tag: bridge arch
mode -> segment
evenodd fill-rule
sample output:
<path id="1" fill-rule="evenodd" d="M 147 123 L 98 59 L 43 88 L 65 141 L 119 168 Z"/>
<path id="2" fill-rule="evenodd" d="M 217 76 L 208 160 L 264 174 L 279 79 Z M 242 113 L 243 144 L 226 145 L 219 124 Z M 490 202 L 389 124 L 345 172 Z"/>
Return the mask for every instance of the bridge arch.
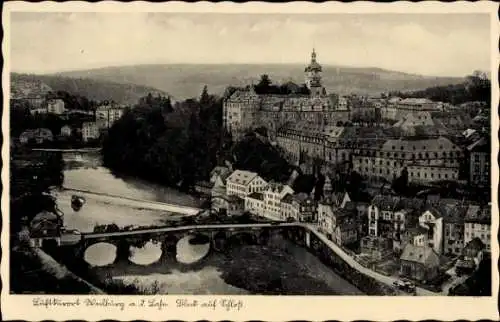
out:
<path id="1" fill-rule="evenodd" d="M 258 238 L 258 232 L 248 231 L 234 231 L 236 232 L 231 232 L 227 240 L 228 240 L 228 244 L 244 245 L 248 245 L 257 244 Z"/>

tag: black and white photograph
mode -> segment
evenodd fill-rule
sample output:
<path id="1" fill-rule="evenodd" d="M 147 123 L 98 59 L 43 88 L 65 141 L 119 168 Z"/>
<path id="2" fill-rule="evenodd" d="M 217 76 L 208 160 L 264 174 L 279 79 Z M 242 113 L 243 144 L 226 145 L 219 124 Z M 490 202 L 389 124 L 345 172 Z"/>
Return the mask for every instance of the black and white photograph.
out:
<path id="1" fill-rule="evenodd" d="M 127 12 L 67 12 L 10 11 L 8 58 L 8 122 L 3 134 L 8 150 L 8 212 L 9 278 L 4 280 L 11 295 L 252 295 L 454 297 L 491 297 L 497 240 L 491 217 L 499 210 L 492 200 L 492 169 L 498 167 L 492 152 L 492 125 L 497 103 L 492 101 L 492 56 L 491 19 L 489 13 L 329 13 Z"/>

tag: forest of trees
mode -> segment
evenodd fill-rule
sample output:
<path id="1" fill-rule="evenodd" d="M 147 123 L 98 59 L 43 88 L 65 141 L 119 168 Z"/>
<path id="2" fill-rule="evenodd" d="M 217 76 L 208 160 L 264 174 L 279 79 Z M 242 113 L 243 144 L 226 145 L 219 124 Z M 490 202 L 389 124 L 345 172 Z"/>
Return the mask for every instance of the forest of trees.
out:
<path id="1" fill-rule="evenodd" d="M 274 85 L 268 74 L 262 74 L 258 83 L 253 85 L 249 85 L 245 88 L 248 89 L 252 86 L 257 94 L 264 94 L 285 95 L 289 95 L 293 94 L 300 95 L 309 95 L 310 91 L 305 84 L 298 85 L 290 81 L 282 84 L 275 84 Z M 227 98 L 240 88 L 232 86 L 228 86 L 223 95 L 224 98 Z"/>
<path id="2" fill-rule="evenodd" d="M 460 84 L 431 87 L 424 90 L 409 92 L 390 92 L 391 96 L 398 96 L 404 98 L 427 98 L 436 101 L 450 103 L 455 105 L 467 102 L 476 101 L 486 102 L 489 105 L 491 101 L 491 81 L 485 73 L 476 70 L 472 75 L 467 76 L 465 81 Z"/>
<path id="3" fill-rule="evenodd" d="M 17 147 L 13 147 L 11 151 L 10 172 L 10 226 L 13 232 L 20 230 L 22 217 L 27 217 L 29 222 L 36 214 L 42 211 L 47 211 L 57 213 L 56 203 L 54 197 L 46 194 L 51 187 L 60 187 L 64 179 L 63 169 L 64 165 L 61 154 L 46 154 L 34 152 Z"/>
<path id="4" fill-rule="evenodd" d="M 103 160 L 105 165 L 116 171 L 179 188 L 184 191 L 190 191 L 198 181 L 208 180 L 211 170 L 217 165 L 223 165 L 226 160 L 232 162 L 235 168 L 257 172 L 268 180 L 286 180 L 291 172 L 291 168 L 277 150 L 268 143 L 263 141 L 252 132 L 238 142 L 232 142 L 231 135 L 222 128 L 222 98 L 208 94 L 206 86 L 199 99 L 189 99 L 176 104 L 174 109 L 168 99 L 160 96 L 156 97 L 149 95 L 143 99 L 111 127 L 103 142 Z"/>
<path id="5" fill-rule="evenodd" d="M 181 109 L 187 112 L 179 115 L 173 108 L 169 99 L 165 97 L 148 95 L 140 99 L 138 103 L 110 128 L 108 135 L 104 138 L 102 151 L 104 164 L 114 170 L 125 174 L 136 175 L 142 178 L 187 190 L 191 189 L 197 181 L 207 178 L 210 172 L 217 163 L 218 154 L 224 145 L 224 137 L 222 131 L 222 99 L 208 94 L 205 87 L 199 99 L 190 99 L 177 104 L 176 108 Z"/>

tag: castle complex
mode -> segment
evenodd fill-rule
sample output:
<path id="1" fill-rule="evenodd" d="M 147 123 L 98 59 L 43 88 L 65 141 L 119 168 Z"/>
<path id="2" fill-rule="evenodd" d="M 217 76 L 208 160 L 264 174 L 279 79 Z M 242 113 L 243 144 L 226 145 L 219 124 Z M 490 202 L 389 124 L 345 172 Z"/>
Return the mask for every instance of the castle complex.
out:
<path id="1" fill-rule="evenodd" d="M 310 122 L 316 124 L 331 124 L 341 120 L 347 121 L 349 117 L 349 110 L 346 103 L 335 94 L 328 94 L 322 84 L 321 79 L 322 66 L 317 61 L 316 51 L 312 51 L 310 64 L 305 69 L 305 81 L 309 94 L 304 94 L 295 89 L 299 86 L 290 82 L 291 93 L 279 94 L 258 93 L 254 86 L 236 90 L 224 103 L 223 122 L 224 126 L 232 135 L 236 139 L 249 130 L 256 127 L 263 126 L 267 128 L 271 137 L 275 137 L 277 131 L 291 124 L 295 124 L 300 121 Z"/>
<path id="2" fill-rule="evenodd" d="M 289 162 L 301 167 L 305 172 L 329 171 L 348 168 L 356 171 L 364 177 L 391 180 L 400 175 L 405 168 L 411 181 L 426 183 L 443 180 L 460 180 L 460 166 L 464 157 L 463 151 L 449 139 L 456 128 L 443 121 L 443 114 L 447 120 L 451 116 L 444 112 L 443 104 L 425 99 L 404 99 L 393 97 L 366 98 L 354 95 L 340 98 L 337 94 L 328 94 L 321 81 L 322 66 L 318 63 L 316 53 L 313 49 L 310 63 L 305 69 L 305 90 L 301 91 L 299 86 L 289 82 L 286 86 L 293 89 L 281 94 L 264 92 L 256 85 L 237 90 L 224 101 L 223 110 L 223 124 L 236 140 L 250 130 L 260 127 L 265 127 L 271 140 L 276 142 Z M 460 120 L 458 130 L 463 131 L 465 124 Z"/>

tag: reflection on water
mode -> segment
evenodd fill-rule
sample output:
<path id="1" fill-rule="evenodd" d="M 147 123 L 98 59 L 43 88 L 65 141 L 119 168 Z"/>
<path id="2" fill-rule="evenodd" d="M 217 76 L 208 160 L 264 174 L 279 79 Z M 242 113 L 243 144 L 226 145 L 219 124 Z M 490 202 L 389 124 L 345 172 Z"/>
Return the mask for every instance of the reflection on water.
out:
<path id="1" fill-rule="evenodd" d="M 149 241 L 144 246 L 140 248 L 131 246 L 130 249 L 131 253 L 129 258 L 132 263 L 139 265 L 149 265 L 158 261 L 162 254 L 161 243 L 156 243 Z"/>
<path id="2" fill-rule="evenodd" d="M 68 191 L 53 191 L 52 193 L 57 199 L 58 208 L 64 213 L 64 224 L 71 229 L 77 229 L 83 232 L 92 232 L 96 225 L 113 224 L 123 227 L 131 225 L 142 226 L 160 225 L 164 224 L 164 219 L 172 217 L 171 213 L 158 210 L 142 209 L 132 207 L 125 205 L 116 204 L 111 202 L 107 202 L 105 198 L 98 198 L 86 197 L 86 203 L 78 212 L 73 210 L 71 206 L 71 198 L 74 192 Z"/>
<path id="3" fill-rule="evenodd" d="M 200 202 L 197 198 L 190 196 L 173 189 L 141 180 L 137 178 L 125 177 L 119 177 L 114 174 L 108 169 L 101 166 L 94 168 L 85 168 L 84 166 L 65 170 L 64 175 L 65 176 L 64 183 L 65 188 L 90 191 L 98 193 L 103 193 L 137 199 L 180 204 L 188 206 L 198 206 Z"/>
<path id="4" fill-rule="evenodd" d="M 65 162 L 64 180 L 63 184 L 65 188 L 82 190 L 108 194 L 124 196 L 130 198 L 174 203 L 189 206 L 199 206 L 199 200 L 191 196 L 169 188 L 150 183 L 134 178 L 121 178 L 116 176 L 108 169 L 103 167 L 99 154 L 87 153 L 82 155 L 82 162 L 78 162 L 71 154 L 63 154 Z M 78 212 L 71 208 L 71 196 L 76 192 L 66 191 L 52 191 L 53 195 L 57 198 L 58 206 L 65 216 L 64 223 L 69 229 L 77 229 L 83 232 L 92 232 L 96 225 L 115 224 L 120 227 L 131 226 L 140 226 L 163 225 L 166 218 L 170 218 L 174 215 L 168 212 L 150 209 L 145 209 L 113 203 L 111 198 L 106 200 L 106 196 L 86 196 L 86 203 Z"/>
<path id="5" fill-rule="evenodd" d="M 210 250 L 210 244 L 208 243 L 203 244 L 199 243 L 192 244 L 189 242 L 197 236 L 189 235 L 183 238 L 177 243 L 176 250 L 176 258 L 179 263 L 186 264 L 191 264 L 197 262 L 208 254 Z"/>
<path id="6" fill-rule="evenodd" d="M 168 274 L 162 274 L 156 273 L 148 275 L 135 275 L 117 276 L 113 279 L 120 280 L 126 285 L 133 285 L 139 288 L 140 291 L 146 294 L 187 294 L 192 295 L 215 294 L 242 295 L 251 293 L 243 289 L 228 284 L 221 278 L 221 272 L 214 267 L 205 267 L 198 271 L 182 272 L 178 270 L 173 270 Z"/>
<path id="7" fill-rule="evenodd" d="M 86 262 L 93 266 L 104 266 L 112 264 L 115 260 L 117 255 L 116 253 L 117 247 L 114 245 L 107 243 L 101 242 L 90 246 L 86 249 L 84 254 L 84 258 Z"/>

